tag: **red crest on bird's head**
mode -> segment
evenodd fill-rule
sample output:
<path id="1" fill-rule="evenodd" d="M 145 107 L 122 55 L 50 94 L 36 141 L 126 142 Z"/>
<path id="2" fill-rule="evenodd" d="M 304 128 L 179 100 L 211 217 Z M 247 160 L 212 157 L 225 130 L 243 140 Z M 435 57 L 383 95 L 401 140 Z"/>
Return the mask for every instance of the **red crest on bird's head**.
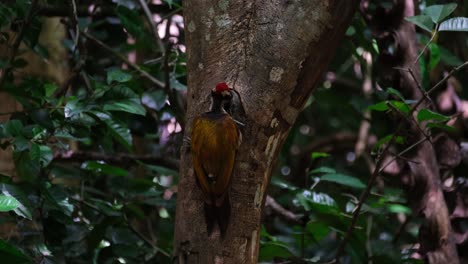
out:
<path id="1" fill-rule="evenodd" d="M 224 82 L 217 84 L 215 89 L 214 92 L 219 93 L 223 92 L 224 91 L 229 91 L 230 89 L 228 85 Z"/>

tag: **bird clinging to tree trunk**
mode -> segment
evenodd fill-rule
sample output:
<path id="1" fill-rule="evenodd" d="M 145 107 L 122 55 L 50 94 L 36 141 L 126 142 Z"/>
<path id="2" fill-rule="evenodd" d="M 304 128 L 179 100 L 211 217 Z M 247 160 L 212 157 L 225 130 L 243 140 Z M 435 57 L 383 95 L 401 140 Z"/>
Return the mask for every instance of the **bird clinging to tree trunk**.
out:
<path id="1" fill-rule="evenodd" d="M 191 135 L 191 146 L 192 160 L 197 182 L 203 193 L 204 197 L 204 210 L 208 236 L 212 233 L 215 223 L 218 223 L 219 229 L 222 237 L 225 235 L 229 221 L 231 208 L 228 193 L 237 150 L 241 142 L 241 134 L 234 120 L 226 111 L 230 107 L 233 96 L 232 91 L 226 83 L 220 83 L 211 91 L 212 101 L 211 110 L 194 119 Z"/>

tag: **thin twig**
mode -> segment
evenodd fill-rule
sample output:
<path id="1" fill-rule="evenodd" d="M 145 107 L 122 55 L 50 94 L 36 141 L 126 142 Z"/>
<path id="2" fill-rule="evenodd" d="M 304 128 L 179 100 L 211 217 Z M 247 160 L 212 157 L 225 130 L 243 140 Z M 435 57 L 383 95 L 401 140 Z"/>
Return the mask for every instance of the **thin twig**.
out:
<path id="1" fill-rule="evenodd" d="M 467 61 L 462 64 L 454 68 L 441 80 L 429 90 L 428 89 L 428 94 L 430 94 L 435 90 L 442 86 L 451 76 L 466 66 L 468 66 L 468 61 Z"/>
<path id="2" fill-rule="evenodd" d="M 167 157 L 158 156 L 153 154 L 137 155 L 125 153 L 116 153 L 110 154 L 98 152 L 72 151 L 67 151 L 69 152 L 57 153 L 54 154 L 54 162 L 82 162 L 92 160 L 97 160 L 104 161 L 110 164 L 127 165 L 131 165 L 135 164 L 139 161 L 144 163 L 161 165 L 174 170 L 178 170 L 179 166 L 179 160 L 171 159 Z"/>
<path id="3" fill-rule="evenodd" d="M 414 82 L 416 83 L 417 87 L 425 98 L 433 105 L 432 99 L 431 99 L 426 91 L 425 91 L 416 77 L 411 67 L 409 67 L 408 70 Z"/>
<path id="4" fill-rule="evenodd" d="M 270 208 L 279 216 L 285 220 L 293 223 L 302 225 L 304 224 L 300 217 L 292 212 L 286 209 L 278 203 L 277 204 L 276 200 L 269 195 L 267 195 L 265 203 L 265 206 Z"/>
<path id="5" fill-rule="evenodd" d="M 149 8 L 147 2 L 146 4 L 145 0 L 139 0 L 140 5 L 144 12 L 149 24 L 151 28 L 152 34 L 153 37 L 155 42 L 157 43 L 162 54 L 165 54 L 166 50 L 165 51 L 165 47 L 160 37 L 159 36 L 157 27 L 154 21 L 153 16 Z"/>
<path id="6" fill-rule="evenodd" d="M 8 61 L 7 66 L 2 73 L 1 77 L 0 78 L 0 90 L 2 89 L 5 81 L 8 76 L 14 67 L 12 65 L 17 53 L 20 45 L 22 41 L 27 28 L 29 28 L 29 24 L 31 23 L 34 13 L 37 11 L 36 9 L 38 2 L 38 0 L 32 0 L 30 8 L 22 25 L 18 33 L 12 46 L 12 47 Z"/>
<path id="7" fill-rule="evenodd" d="M 429 139 L 426 138 L 423 138 L 413 144 L 402 151 L 400 152 L 396 155 L 389 161 L 383 166 L 380 168 L 378 172 L 379 174 L 394 161 L 397 159 L 403 157 L 401 156 L 405 154 L 408 152 L 413 149 L 420 144 Z M 416 161 L 411 161 L 414 162 L 418 162 Z"/>
<path id="8" fill-rule="evenodd" d="M 438 24 L 436 24 L 435 30 L 430 39 L 426 44 L 423 49 L 418 55 L 416 59 L 414 60 L 413 65 L 414 65 L 418 62 L 419 58 L 420 58 L 427 48 L 434 39 L 438 32 Z"/>
<path id="9" fill-rule="evenodd" d="M 147 238 L 147 237 L 142 234 L 135 228 L 133 226 L 130 222 L 125 214 L 123 215 L 125 220 L 127 225 L 133 233 L 139 237 L 141 239 L 150 247 L 156 250 L 162 254 L 163 255 L 169 258 L 171 257 L 169 253 L 153 244 L 154 243 Z"/>
<path id="10" fill-rule="evenodd" d="M 84 31 L 80 31 L 82 35 L 91 40 L 97 44 L 102 48 L 109 52 L 119 59 L 125 63 L 131 68 L 138 72 L 139 73 L 144 77 L 160 88 L 164 88 L 165 84 L 161 81 L 152 76 L 151 74 L 142 69 L 137 65 L 129 61 L 126 57 L 119 53 L 115 51 L 110 47 L 101 41 L 97 39 L 93 36 Z"/>
<path id="11" fill-rule="evenodd" d="M 96 6 L 94 9 L 90 9 L 90 6 L 83 4 L 76 7 L 78 17 L 91 17 L 95 18 L 110 17 L 115 17 L 117 14 L 116 9 L 116 5 L 107 4 L 101 5 Z M 38 14 L 42 16 L 51 17 L 65 17 L 69 16 L 69 12 L 67 6 L 47 5 L 38 5 Z M 148 6 L 151 13 L 167 14 L 168 13 L 179 13 L 183 10 L 181 8 L 173 9 L 166 4 L 158 5 L 152 4 Z"/>
<path id="12" fill-rule="evenodd" d="M 335 261 L 339 263 L 339 259 L 344 252 L 345 247 L 349 240 L 356 224 L 360 212 L 365 200 L 367 200 L 374 182 L 377 177 L 379 170 L 378 170 L 383 162 L 383 158 L 389 149 L 391 145 L 395 142 L 397 133 L 401 130 L 403 126 L 401 121 L 396 133 L 394 133 L 390 140 L 382 152 L 376 163 L 375 169 L 369 179 L 366 188 L 362 194 L 353 212 L 350 225 L 341 242 L 339 246 L 335 257 Z"/>
<path id="13" fill-rule="evenodd" d="M 74 45 L 73 52 L 75 52 L 78 46 L 79 36 L 80 35 L 79 28 L 77 10 L 77 8 L 75 0 L 68 0 L 69 10 L 69 14 L 71 22 L 71 25 L 74 27 L 75 31 L 75 36 L 74 34 L 73 39 Z"/>
<path id="14" fill-rule="evenodd" d="M 402 112 L 391 104 L 388 101 L 386 105 L 393 110 L 404 119 L 406 119 L 408 123 L 414 124 L 421 133 L 428 139 L 430 139 L 430 136 L 426 134 L 426 133 L 419 125 L 412 115 L 409 115 L 407 116 Z"/>
<path id="15" fill-rule="evenodd" d="M 164 71 L 165 81 L 164 89 L 168 96 L 169 102 L 173 108 L 175 117 L 177 121 L 184 130 L 185 127 L 185 120 L 184 116 L 185 112 L 183 108 L 179 102 L 177 94 L 175 90 L 171 86 L 171 73 L 169 65 L 169 59 L 172 48 L 172 46 L 169 41 L 169 45 L 166 51 L 166 53 L 164 57 L 164 63 L 163 67 Z"/>

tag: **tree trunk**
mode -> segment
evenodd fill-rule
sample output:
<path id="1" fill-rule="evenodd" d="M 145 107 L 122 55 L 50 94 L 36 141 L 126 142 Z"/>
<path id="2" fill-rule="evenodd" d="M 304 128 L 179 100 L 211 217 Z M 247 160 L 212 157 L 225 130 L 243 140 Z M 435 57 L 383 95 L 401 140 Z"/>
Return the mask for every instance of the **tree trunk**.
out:
<path id="1" fill-rule="evenodd" d="M 245 112 L 239 117 L 245 124 L 242 130 L 244 140 L 237 156 L 230 193 L 232 212 L 229 226 L 225 238 L 221 239 L 217 233 L 208 238 L 203 213 L 202 193 L 196 185 L 188 146 L 182 149 L 177 203 L 174 252 L 179 263 L 257 263 L 262 210 L 272 169 L 282 145 L 290 128 L 309 97 L 314 87 L 320 80 L 354 13 L 358 1 L 318 0 L 305 0 L 299 1 L 283 0 L 261 1 L 222 0 L 218 1 L 210 0 L 200 1 L 188 0 L 184 2 L 188 62 L 188 105 L 185 135 L 189 137 L 193 118 L 208 110 L 210 90 L 219 82 L 225 81 L 240 92 Z"/>

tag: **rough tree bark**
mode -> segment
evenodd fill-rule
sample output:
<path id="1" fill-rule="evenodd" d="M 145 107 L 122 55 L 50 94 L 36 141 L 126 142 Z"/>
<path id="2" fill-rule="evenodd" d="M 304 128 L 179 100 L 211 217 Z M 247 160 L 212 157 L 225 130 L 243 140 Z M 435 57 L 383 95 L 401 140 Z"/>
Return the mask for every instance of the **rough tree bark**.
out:
<path id="1" fill-rule="evenodd" d="M 274 0 L 270 1 L 222 0 L 188 0 L 184 2 L 188 60 L 188 100 L 186 136 L 190 135 L 192 119 L 209 108 L 209 91 L 219 82 L 225 81 L 240 92 L 245 110 L 240 118 L 246 125 L 242 130 L 244 140 L 237 157 L 230 194 L 232 207 L 232 215 L 226 236 L 222 241 L 217 235 L 207 236 L 203 212 L 202 194 L 196 186 L 188 146 L 182 149 L 181 164 L 176 216 L 174 254 L 179 263 L 256 263 L 259 247 L 260 220 L 273 165 L 291 126 L 325 70 L 355 11 L 358 1 L 318 0 Z"/>
<path id="2" fill-rule="evenodd" d="M 431 136 L 425 125 L 412 121 L 408 118 L 398 122 L 405 122 L 406 130 L 400 134 L 406 139 L 406 147 L 416 144 L 414 148 L 405 155 L 405 159 L 394 162 L 393 171 L 389 169 L 383 171 L 388 175 L 399 179 L 405 190 L 414 214 L 422 217 L 424 222 L 419 231 L 420 251 L 426 263 L 435 264 L 455 264 L 460 263 L 457 253 L 449 216 L 449 212 L 444 197 L 440 175 L 441 165 L 447 163 L 452 168 L 456 167 L 460 161 L 457 144 L 445 135 Z M 408 16 L 414 16 L 416 5 L 414 0 L 395 0 L 392 9 L 380 8 L 368 19 L 381 51 L 377 62 L 380 76 L 383 87 L 393 87 L 401 92 L 408 99 L 419 100 L 425 96 L 420 86 L 422 82 L 419 70 L 419 65 L 415 63 L 418 55 L 416 39 L 416 33 L 414 25 L 403 19 Z M 426 99 L 417 109 L 432 108 L 432 103 Z M 390 46 L 396 47 L 395 51 L 391 52 Z M 443 146 L 439 146 L 438 141 L 443 142 Z M 437 152 L 442 148 L 442 153 Z M 406 69 L 411 69 L 412 73 Z"/>

